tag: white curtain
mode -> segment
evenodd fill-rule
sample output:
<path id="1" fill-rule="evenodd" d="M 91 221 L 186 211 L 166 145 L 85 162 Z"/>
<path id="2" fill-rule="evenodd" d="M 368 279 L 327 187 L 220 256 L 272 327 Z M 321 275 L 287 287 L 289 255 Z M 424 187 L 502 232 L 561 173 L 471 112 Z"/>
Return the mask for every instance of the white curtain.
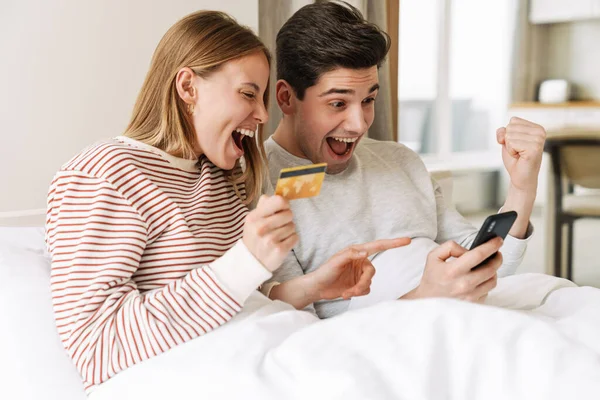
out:
<path id="1" fill-rule="evenodd" d="M 265 128 L 266 138 L 274 132 L 278 125 L 282 115 L 275 98 L 275 85 L 277 81 L 276 74 L 276 63 L 275 48 L 277 32 L 290 17 L 299 9 L 305 5 L 313 3 L 313 0 L 259 0 L 259 36 L 272 53 L 272 62 L 270 78 L 270 89 L 269 120 Z"/>
<path id="2" fill-rule="evenodd" d="M 536 91 L 538 83 L 540 69 L 540 64 L 543 60 L 542 54 L 543 26 L 534 25 L 529 22 L 529 6 L 530 0 L 514 0 L 514 19 L 512 64 L 511 75 L 511 88 L 510 99 L 511 103 L 520 102 L 532 101 L 536 99 Z"/>
<path id="3" fill-rule="evenodd" d="M 380 89 L 377 97 L 376 106 L 376 113 L 374 121 L 369 131 L 369 137 L 379 140 L 393 140 L 394 136 L 392 108 L 392 98 L 390 68 L 387 58 L 379 71 L 379 77 Z M 387 12 L 388 2 L 384 0 L 345 0 L 350 4 L 359 9 L 365 18 L 378 26 L 384 31 L 388 32 L 388 28 L 387 24 L 388 18 Z"/>

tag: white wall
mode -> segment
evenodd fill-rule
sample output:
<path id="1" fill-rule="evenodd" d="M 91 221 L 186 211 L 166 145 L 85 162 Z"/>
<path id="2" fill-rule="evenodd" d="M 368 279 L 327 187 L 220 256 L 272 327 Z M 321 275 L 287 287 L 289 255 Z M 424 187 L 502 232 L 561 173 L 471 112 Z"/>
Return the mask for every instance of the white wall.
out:
<path id="1" fill-rule="evenodd" d="M 546 79 L 555 78 L 566 78 L 575 84 L 577 88 L 577 97 L 581 99 L 591 99 L 600 100 L 600 19 L 593 20 L 549 25 L 548 27 L 547 48 L 545 49 L 547 56 L 546 60 L 541 62 L 542 66 L 541 76 Z"/>
<path id="2" fill-rule="evenodd" d="M 126 126 L 138 92 L 146 73 L 153 51 L 166 30 L 181 17 L 200 9 L 212 9 L 226 11 L 256 31 L 258 26 L 258 0 L 172 0 L 168 1 L 118 0 L 88 1 L 72 0 L 3 0 L 0 9 L 0 144 L 0 215 L 17 210 L 37 209 L 45 207 L 47 189 L 51 179 L 60 166 L 87 145 L 101 139 L 120 135 Z"/>

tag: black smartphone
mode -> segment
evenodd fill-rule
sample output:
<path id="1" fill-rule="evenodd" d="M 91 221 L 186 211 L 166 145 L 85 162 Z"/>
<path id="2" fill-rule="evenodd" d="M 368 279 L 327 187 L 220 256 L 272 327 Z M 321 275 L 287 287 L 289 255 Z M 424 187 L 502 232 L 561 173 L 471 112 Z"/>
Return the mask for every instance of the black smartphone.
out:
<path id="1" fill-rule="evenodd" d="M 515 221 L 517 217 L 517 212 L 513 211 L 509 211 L 492 215 L 486 218 L 470 248 L 471 250 L 484 243 L 498 236 L 504 240 Z M 482 265 L 490 259 L 494 257 L 495 253 L 481 264 L 473 268 L 474 269 Z"/>

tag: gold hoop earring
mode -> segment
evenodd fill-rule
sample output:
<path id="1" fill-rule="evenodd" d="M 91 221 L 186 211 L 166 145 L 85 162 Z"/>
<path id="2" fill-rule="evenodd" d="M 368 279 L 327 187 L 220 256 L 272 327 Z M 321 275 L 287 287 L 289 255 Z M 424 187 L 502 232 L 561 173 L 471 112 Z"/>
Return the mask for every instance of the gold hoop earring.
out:
<path id="1" fill-rule="evenodd" d="M 194 109 L 194 104 L 188 104 L 187 107 L 187 112 L 189 115 L 193 115 Z"/>

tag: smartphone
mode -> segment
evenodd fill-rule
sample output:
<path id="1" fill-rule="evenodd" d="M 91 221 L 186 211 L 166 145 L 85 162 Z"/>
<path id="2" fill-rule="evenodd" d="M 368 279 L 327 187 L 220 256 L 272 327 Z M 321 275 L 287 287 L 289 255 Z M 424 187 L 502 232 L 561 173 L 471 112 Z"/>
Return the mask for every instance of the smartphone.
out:
<path id="1" fill-rule="evenodd" d="M 515 221 L 517 217 L 517 213 L 514 211 L 510 211 L 492 215 L 486 218 L 470 248 L 471 250 L 484 243 L 496 237 L 500 237 L 504 240 Z M 496 252 L 481 264 L 473 268 L 474 269 L 482 265 L 490 259 L 494 257 Z"/>

